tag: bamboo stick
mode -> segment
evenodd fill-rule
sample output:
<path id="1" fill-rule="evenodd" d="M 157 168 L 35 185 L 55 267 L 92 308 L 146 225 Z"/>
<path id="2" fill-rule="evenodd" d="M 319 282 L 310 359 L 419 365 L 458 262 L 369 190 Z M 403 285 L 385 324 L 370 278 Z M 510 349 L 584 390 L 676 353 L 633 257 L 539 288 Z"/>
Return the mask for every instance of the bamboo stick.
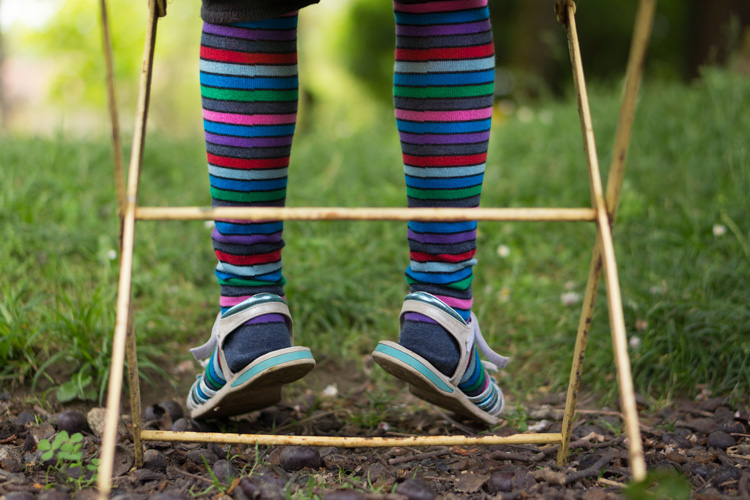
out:
<path id="1" fill-rule="evenodd" d="M 641 0 L 637 13 L 626 74 L 626 81 L 616 133 L 605 198 L 609 213 L 610 224 L 614 223 L 624 171 L 626 154 L 630 140 L 630 134 L 634 119 L 636 100 L 657 0 Z M 558 451 L 557 463 L 564 466 L 567 455 L 582 367 L 589 330 L 593 314 L 594 302 L 602 268 L 602 250 L 601 241 L 597 240 L 593 251 L 587 287 L 583 302 L 570 378 L 562 427 L 563 442 Z"/>
<path id="2" fill-rule="evenodd" d="M 133 310 L 130 306 L 129 311 L 127 334 L 126 356 L 128 365 L 128 382 L 130 398 L 131 416 L 134 447 L 134 463 L 137 468 L 142 468 L 144 460 L 144 449 L 140 434 L 143 428 L 142 415 L 142 410 L 138 364 L 136 338 L 134 329 L 133 314 Z"/>
<path id="3" fill-rule="evenodd" d="M 586 288 L 579 320 L 572 364 L 561 430 L 563 440 L 557 454 L 557 465 L 562 466 L 566 465 L 568 452 L 580 383 L 583 367 L 583 363 L 594 310 L 595 300 L 600 280 L 602 265 L 600 241 L 597 237 L 590 266 Z"/>
<path id="4" fill-rule="evenodd" d="M 102 451 L 97 486 L 99 500 L 108 499 L 111 490 L 112 476 L 123 376 L 125 351 L 130 311 L 133 249 L 134 249 L 135 215 L 147 120 L 156 33 L 158 19 L 154 3 L 150 2 L 139 91 L 139 98 L 130 160 L 127 193 L 122 228 L 122 236 L 121 259 L 115 327 L 113 341 L 104 429 L 102 439 Z"/>
<path id="5" fill-rule="evenodd" d="M 292 208 L 258 207 L 222 207 L 218 208 L 202 207 L 137 207 L 135 217 L 139 220 L 212 220 L 216 219 L 253 220 L 420 220 L 428 221 L 459 220 L 530 221 L 595 221 L 595 210 L 588 208 L 495 208 L 473 209 L 437 208 L 350 208 L 328 207 Z"/>
<path id="6" fill-rule="evenodd" d="M 637 96 L 647 49 L 652 28 L 656 5 L 656 0 L 641 0 L 637 11 L 635 24 L 626 73 L 626 80 L 621 109 L 618 121 L 609 173 L 605 199 L 608 207 L 610 220 L 614 222 L 624 175 L 625 164 L 635 112 Z"/>
<path id="7" fill-rule="evenodd" d="M 122 154 L 122 145 L 117 107 L 114 77 L 114 67 L 108 17 L 106 4 L 106 0 L 100 0 L 100 7 L 103 48 L 105 57 L 108 106 L 111 125 L 111 131 L 114 166 L 114 173 L 116 188 L 118 215 L 122 221 L 125 204 L 125 181 Z"/>
<path id="8" fill-rule="evenodd" d="M 626 433 L 629 439 L 629 460 L 633 478 L 637 481 L 644 479 L 646 473 L 630 366 L 621 297 L 609 216 L 603 194 L 590 109 L 581 59 L 575 20 L 575 5 L 571 0 L 567 0 L 567 14 L 569 42 L 571 59 L 574 69 L 574 80 L 578 94 L 579 112 L 589 170 L 589 176 L 593 205 L 596 211 L 605 275 L 611 332 L 620 389 L 621 408 L 623 413 Z"/>
<path id="9" fill-rule="evenodd" d="M 519 434 L 508 436 L 496 436 L 492 435 L 472 437 L 466 436 L 421 436 L 392 438 L 374 437 L 295 436 L 277 435 L 237 434 L 163 431 L 143 430 L 140 437 L 145 441 L 188 442 L 200 442 L 207 443 L 282 446 L 316 446 L 323 447 L 332 446 L 346 448 L 371 447 L 407 447 L 430 446 L 464 446 L 487 445 L 516 444 L 547 444 L 560 443 L 562 438 L 561 433 L 531 434 Z"/>

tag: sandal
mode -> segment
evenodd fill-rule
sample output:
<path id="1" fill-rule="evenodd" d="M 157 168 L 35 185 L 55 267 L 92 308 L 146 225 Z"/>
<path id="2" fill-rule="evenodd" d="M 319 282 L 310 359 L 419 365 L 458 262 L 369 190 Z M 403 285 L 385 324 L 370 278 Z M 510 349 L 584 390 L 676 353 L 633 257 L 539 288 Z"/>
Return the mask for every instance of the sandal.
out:
<path id="1" fill-rule="evenodd" d="M 400 316 L 400 322 L 402 326 L 407 312 L 414 312 L 427 316 L 439 324 L 455 338 L 460 350 L 459 362 L 455 371 L 451 377 L 447 377 L 420 355 L 392 341 L 380 341 L 372 355 L 375 361 L 388 373 L 408 383 L 410 392 L 416 396 L 431 403 L 459 414 L 495 426 L 504 407 L 504 396 L 494 379 L 486 371 L 496 372 L 508 363 L 509 359 L 499 355 L 490 349 L 480 332 L 476 316 L 472 312 L 469 324 L 455 311 L 441 300 L 427 292 L 415 292 L 406 296 Z M 476 396 L 467 396 L 458 386 L 473 358 L 479 363 L 477 345 L 489 361 L 483 361 L 485 386 L 484 390 Z"/>
<path id="2" fill-rule="evenodd" d="M 224 417 L 238 415 L 270 406 L 281 400 L 281 386 L 299 379 L 313 369 L 315 361 L 308 347 L 294 347 L 292 321 L 286 302 L 278 294 L 262 293 L 253 296 L 228 310 L 223 314 L 219 314 L 213 327 L 211 337 L 207 343 L 189 351 L 210 371 L 198 375 L 187 397 L 187 406 L 193 419 Z M 223 353 L 223 343 L 228 334 L 247 321 L 259 316 L 273 313 L 283 315 L 289 332 L 291 347 L 273 351 L 259 357 L 235 374 L 229 369 Z M 226 383 L 218 389 L 214 389 L 220 382 L 209 385 L 206 380 L 216 368 L 216 357 Z"/>

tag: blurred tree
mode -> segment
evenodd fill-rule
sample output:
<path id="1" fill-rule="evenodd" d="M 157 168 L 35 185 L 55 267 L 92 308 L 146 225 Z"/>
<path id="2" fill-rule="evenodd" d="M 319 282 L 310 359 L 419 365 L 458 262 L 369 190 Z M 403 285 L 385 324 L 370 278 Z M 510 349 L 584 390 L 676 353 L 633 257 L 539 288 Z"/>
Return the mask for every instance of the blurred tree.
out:
<path id="1" fill-rule="evenodd" d="M 0 132 L 6 131 L 7 127 L 8 112 L 4 84 L 4 77 L 5 73 L 4 68 L 4 55 L 5 53 L 3 41 L 3 31 L 0 29 Z M 0 0 L 0 13 L 2 10 L 2 0 Z"/>
<path id="2" fill-rule="evenodd" d="M 687 76 L 692 78 L 699 76 L 700 66 L 707 64 L 726 64 L 734 51 L 738 49 L 744 34 L 750 32 L 750 0 L 715 0 L 710 2 L 700 1 L 691 1 L 690 16 L 690 28 L 691 33 L 689 46 L 687 66 Z"/>

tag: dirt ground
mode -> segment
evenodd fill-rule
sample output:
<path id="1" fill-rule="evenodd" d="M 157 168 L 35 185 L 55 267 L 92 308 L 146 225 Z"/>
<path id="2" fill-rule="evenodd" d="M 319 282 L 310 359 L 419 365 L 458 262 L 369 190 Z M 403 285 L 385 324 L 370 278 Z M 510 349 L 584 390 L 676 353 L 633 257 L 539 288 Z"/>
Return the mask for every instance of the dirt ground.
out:
<path id="1" fill-rule="evenodd" d="M 127 425 L 131 418 L 124 412 L 116 459 L 113 497 L 125 499 L 160 498 L 264 499 L 305 498 L 342 499 L 425 499 L 544 498 L 598 500 L 624 498 L 750 498 L 750 416 L 746 405 L 731 405 L 723 398 L 706 394 L 696 401 L 682 401 L 658 410 L 641 403 L 641 429 L 646 459 L 652 482 L 628 493 L 623 488 L 629 480 L 627 445 L 618 410 L 597 407 L 592 398 L 582 397 L 574 430 L 568 466 L 559 468 L 555 463 L 557 446 L 512 445 L 482 447 L 354 448 L 263 447 L 209 444 L 146 443 L 145 464 L 140 468 L 134 467 L 132 434 Z M 280 434 L 344 436 L 476 435 L 486 430 L 421 402 L 404 390 L 385 398 L 365 374 L 328 364 L 304 389 L 290 390 L 280 405 L 227 421 L 197 422 L 184 417 L 184 406 L 159 393 L 159 389 L 143 387 L 145 427 L 150 429 L 216 431 L 255 434 Z M 86 499 L 95 497 L 89 465 L 99 452 L 103 409 L 83 404 L 50 408 L 7 391 L 0 394 L 0 492 L 6 499 Z M 505 436 L 519 432 L 559 432 L 564 394 L 550 394 L 534 403 L 509 402 L 506 421 L 492 432 Z M 39 444 L 44 439 L 51 441 L 62 431 L 82 435 L 79 457 L 43 459 Z"/>

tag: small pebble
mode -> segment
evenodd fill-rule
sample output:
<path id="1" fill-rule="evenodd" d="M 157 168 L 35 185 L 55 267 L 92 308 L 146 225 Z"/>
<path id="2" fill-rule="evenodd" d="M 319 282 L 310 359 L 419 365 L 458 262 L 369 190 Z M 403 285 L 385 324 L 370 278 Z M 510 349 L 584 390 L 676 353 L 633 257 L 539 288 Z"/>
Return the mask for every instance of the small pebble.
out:
<path id="1" fill-rule="evenodd" d="M 709 436 L 707 441 L 706 446 L 710 448 L 716 448 L 725 449 L 736 444 L 735 439 L 730 435 L 725 432 L 721 431 L 713 431 Z"/>
<path id="2" fill-rule="evenodd" d="M 4 446 L 0 446 L 0 466 L 7 471 L 13 473 L 20 472 L 23 468 L 23 458 L 20 452 L 15 447 L 3 445 Z"/>
<path id="3" fill-rule="evenodd" d="M 177 432 L 195 432 L 199 430 L 198 423 L 194 420 L 187 418 L 181 418 L 173 422 L 172 431 Z"/>
<path id="4" fill-rule="evenodd" d="M 159 407 L 168 413 L 173 422 L 179 419 L 184 417 L 184 413 L 182 408 L 180 404 L 173 400 L 167 400 L 159 403 Z"/>
<path id="5" fill-rule="evenodd" d="M 336 490 L 326 493 L 322 496 L 322 500 L 362 500 L 366 497 L 364 494 L 356 490 L 350 489 L 343 489 L 339 490 Z"/>
<path id="6" fill-rule="evenodd" d="M 230 462 L 226 460 L 218 460 L 213 464 L 212 469 L 213 473 L 219 481 L 225 484 L 231 484 L 234 479 L 238 474 L 237 468 Z"/>
<path id="7" fill-rule="evenodd" d="M 699 409 L 704 411 L 713 412 L 721 405 L 725 402 L 726 398 L 722 397 L 718 397 L 716 398 L 712 398 L 702 402 L 699 405 Z"/>
<path id="8" fill-rule="evenodd" d="M 693 447 L 693 443 L 692 443 L 686 438 L 675 432 L 667 432 L 662 435 L 662 441 L 666 444 L 671 444 L 683 449 L 688 449 Z"/>
<path id="9" fill-rule="evenodd" d="M 704 434 L 708 434 L 713 431 L 716 427 L 716 423 L 714 419 L 708 418 L 697 418 L 692 420 L 686 424 L 689 428 L 693 430 Z"/>
<path id="10" fill-rule="evenodd" d="M 513 488 L 512 482 L 514 475 L 514 471 L 502 471 L 493 473 L 488 481 L 487 486 L 488 489 L 491 494 L 495 495 L 501 492 L 511 492 Z"/>
<path id="11" fill-rule="evenodd" d="M 317 448 L 305 446 L 290 446 L 283 449 L 279 458 L 281 467 L 287 471 L 297 471 L 306 468 L 320 468 L 321 460 L 320 454 Z"/>
<path id="12" fill-rule="evenodd" d="M 155 471 L 165 471 L 167 466 L 167 460 L 163 453 L 157 450 L 151 449 L 147 449 L 144 454 L 144 460 L 143 467 L 150 470 Z"/>
<path id="13" fill-rule="evenodd" d="M 165 479 L 166 475 L 160 472 L 157 472 L 146 469 L 137 469 L 133 474 L 136 478 L 136 479 L 142 483 L 146 483 L 152 481 L 159 481 Z"/>
<path id="14" fill-rule="evenodd" d="M 97 491 L 93 488 L 85 488 L 87 489 L 82 489 L 75 493 L 74 497 L 73 495 L 74 500 L 97 500 L 99 497 Z"/>
<path id="15" fill-rule="evenodd" d="M 416 479 L 408 479 L 397 486 L 395 493 L 406 496 L 410 500 L 433 500 L 437 495 L 428 484 L 423 481 Z"/>
<path id="16" fill-rule="evenodd" d="M 8 391 L 2 391 L 0 394 L 0 401 L 6 402 L 10 400 L 11 398 L 11 393 Z"/>
<path id="17" fill-rule="evenodd" d="M 35 423 L 35 418 L 34 414 L 28 411 L 21 411 L 18 415 L 12 422 L 13 432 L 17 434 L 25 431 L 27 424 Z"/>
<path id="18" fill-rule="evenodd" d="M 71 498 L 67 492 L 55 489 L 47 490 L 40 493 L 36 500 L 70 500 Z"/>
<path id="19" fill-rule="evenodd" d="M 194 463 L 203 465 L 204 459 L 211 466 L 216 463 L 220 458 L 213 453 L 203 448 L 198 448 L 187 452 L 186 457 Z"/>
<path id="20" fill-rule="evenodd" d="M 93 434 L 100 438 L 103 433 L 106 420 L 106 408 L 92 408 L 86 415 L 87 422 Z"/>
<path id="21" fill-rule="evenodd" d="M 36 498 L 34 494 L 29 492 L 12 492 L 4 496 L 4 500 L 35 500 Z"/>
<path id="22" fill-rule="evenodd" d="M 373 483 L 382 478 L 389 477 L 390 473 L 387 467 L 386 467 L 381 463 L 377 462 L 370 466 L 367 470 L 363 475 L 364 477 L 369 479 L 369 481 Z"/>
<path id="23" fill-rule="evenodd" d="M 234 500 L 255 500 L 261 498 L 261 487 L 253 480 L 246 476 L 241 478 L 241 479 L 234 491 Z"/>
<path id="24" fill-rule="evenodd" d="M 283 486 L 278 485 L 273 481 L 265 481 L 263 475 L 257 476 L 254 475 L 252 478 L 247 477 L 243 477 L 238 484 L 234 491 L 234 496 L 235 500 L 256 500 L 260 499 L 267 500 L 286 500 L 286 495 Z"/>
<path id="25" fill-rule="evenodd" d="M 727 421 L 718 426 L 716 430 L 724 432 L 730 434 L 743 434 L 747 432 L 742 422 L 736 421 Z"/>
<path id="26" fill-rule="evenodd" d="M 66 431 L 70 434 L 90 432 L 90 429 L 86 417 L 79 412 L 71 410 L 59 414 L 56 420 L 56 426 L 59 431 Z"/>
<path id="27" fill-rule="evenodd" d="M 714 412 L 714 417 L 717 422 L 723 422 L 734 419 L 734 412 L 728 408 L 724 406 L 719 406 Z"/>
<path id="28" fill-rule="evenodd" d="M 147 406 L 144 411 L 144 420 L 148 422 L 156 420 L 160 420 L 166 411 L 163 407 L 157 404 L 152 404 L 154 405 Z M 173 423 L 176 419 L 173 419 Z"/>
<path id="29" fill-rule="evenodd" d="M 154 500 L 193 500 L 193 496 L 187 496 L 182 494 L 178 491 L 168 491 L 160 494 L 154 497 L 153 496 Z"/>
<path id="30" fill-rule="evenodd" d="M 742 474 L 741 470 L 732 466 L 725 465 L 715 468 L 708 476 L 708 481 L 712 483 L 713 485 L 718 486 L 728 481 L 732 481 L 739 480 Z"/>
<path id="31" fill-rule="evenodd" d="M 682 467 L 683 471 L 691 474 L 699 476 L 704 479 L 708 476 L 715 467 L 711 465 L 705 463 L 701 463 L 689 461 Z"/>

